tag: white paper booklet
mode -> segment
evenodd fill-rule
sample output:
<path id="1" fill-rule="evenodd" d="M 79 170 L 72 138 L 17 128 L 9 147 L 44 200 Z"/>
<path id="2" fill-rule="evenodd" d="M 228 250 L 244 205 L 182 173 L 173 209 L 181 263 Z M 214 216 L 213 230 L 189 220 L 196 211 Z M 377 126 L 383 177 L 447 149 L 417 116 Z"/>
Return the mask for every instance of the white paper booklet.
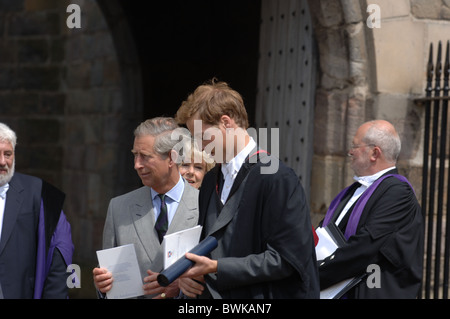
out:
<path id="1" fill-rule="evenodd" d="M 182 257 L 199 243 L 200 236 L 201 234 L 202 226 L 198 225 L 197 226 L 184 230 L 175 233 L 169 234 L 164 236 L 163 244 L 165 256 L 164 261 L 164 270 L 171 265 L 181 257 Z"/>
<path id="2" fill-rule="evenodd" d="M 336 243 L 330 235 L 325 228 L 319 227 L 316 230 L 316 234 L 318 235 L 319 239 L 319 240 L 315 248 L 317 261 L 318 260 L 322 260 L 331 255 L 338 247 L 337 243 Z"/>
<path id="3" fill-rule="evenodd" d="M 143 288 L 143 284 L 137 259 L 134 244 L 129 244 L 113 248 L 97 251 L 97 257 L 101 268 L 106 268 L 113 276 L 113 282 L 112 289 L 107 292 L 107 299 L 120 299 L 131 298 L 143 295 L 144 293 Z"/>
<path id="4" fill-rule="evenodd" d="M 338 242 L 332 236 L 326 228 L 319 227 L 316 229 L 316 233 L 319 237 L 319 241 L 316 247 L 315 246 L 317 261 L 322 260 L 334 253 L 339 246 Z M 339 298 L 347 291 L 357 283 L 361 279 L 357 278 L 351 278 L 342 281 L 325 289 L 320 291 L 320 299 L 335 299 Z"/>

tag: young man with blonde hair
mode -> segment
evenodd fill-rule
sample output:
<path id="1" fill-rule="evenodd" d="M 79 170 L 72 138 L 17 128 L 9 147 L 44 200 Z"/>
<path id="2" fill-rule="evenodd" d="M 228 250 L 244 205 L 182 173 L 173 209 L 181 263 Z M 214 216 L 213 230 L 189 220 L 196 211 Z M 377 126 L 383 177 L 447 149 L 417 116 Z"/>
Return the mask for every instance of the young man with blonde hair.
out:
<path id="1" fill-rule="evenodd" d="M 211 153 L 218 165 L 206 174 L 199 195 L 199 224 L 203 225 L 202 238 L 213 235 L 218 241 L 218 246 L 208 257 L 186 254 L 196 264 L 183 275 L 180 281 L 180 288 L 187 297 L 214 298 L 317 298 L 319 291 L 318 274 L 308 206 L 302 186 L 294 171 L 280 162 L 277 170 L 267 174 L 262 174 L 262 169 L 278 159 L 259 148 L 247 131 L 248 125 L 248 118 L 241 95 L 223 82 L 213 81 L 209 83 L 199 86 L 182 104 L 176 115 L 179 124 L 185 124 L 197 139 L 201 139 L 203 148 Z"/>

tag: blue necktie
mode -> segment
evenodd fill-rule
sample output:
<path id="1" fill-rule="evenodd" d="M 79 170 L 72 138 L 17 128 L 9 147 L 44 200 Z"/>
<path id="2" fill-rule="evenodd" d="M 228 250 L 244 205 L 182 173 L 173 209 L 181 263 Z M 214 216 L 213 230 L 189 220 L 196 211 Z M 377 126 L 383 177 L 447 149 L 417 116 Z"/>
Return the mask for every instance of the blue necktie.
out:
<path id="1" fill-rule="evenodd" d="M 165 199 L 165 195 L 163 194 L 158 194 L 161 200 L 161 206 L 160 213 L 157 220 L 155 225 L 155 229 L 157 230 L 159 241 L 161 243 L 163 239 L 163 238 L 166 233 L 168 229 L 167 204 L 166 206 Z"/>

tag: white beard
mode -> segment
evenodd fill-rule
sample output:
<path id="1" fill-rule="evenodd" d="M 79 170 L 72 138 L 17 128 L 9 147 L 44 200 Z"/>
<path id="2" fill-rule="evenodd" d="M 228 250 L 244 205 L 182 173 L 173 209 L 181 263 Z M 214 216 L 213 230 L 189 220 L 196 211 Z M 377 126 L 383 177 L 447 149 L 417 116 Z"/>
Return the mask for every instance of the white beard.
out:
<path id="1" fill-rule="evenodd" d="M 2 186 L 8 183 L 9 183 L 13 176 L 15 171 L 15 159 L 12 164 L 11 168 L 10 168 L 7 166 L 6 165 L 7 173 L 5 174 L 1 174 L 0 177 L 0 186 Z"/>

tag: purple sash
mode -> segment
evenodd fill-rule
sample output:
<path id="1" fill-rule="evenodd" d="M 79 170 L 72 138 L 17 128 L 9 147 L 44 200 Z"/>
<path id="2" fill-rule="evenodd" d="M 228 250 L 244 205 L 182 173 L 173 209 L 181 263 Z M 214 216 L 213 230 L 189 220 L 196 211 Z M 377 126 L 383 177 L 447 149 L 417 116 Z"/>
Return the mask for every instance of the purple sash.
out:
<path id="1" fill-rule="evenodd" d="M 353 210 L 351 213 L 344 235 L 347 240 L 356 233 L 356 230 L 362 213 L 367 202 L 375 190 L 383 180 L 389 177 L 394 177 L 403 182 L 405 182 L 414 190 L 408 180 L 403 176 L 396 174 L 389 174 L 379 178 L 363 193 L 357 201 Z M 338 205 L 342 199 L 347 193 L 354 184 L 344 189 L 344 190 L 339 193 L 337 197 L 332 201 L 324 219 L 323 223 L 323 227 L 327 226 L 330 222 L 336 210 Z"/>
<path id="2" fill-rule="evenodd" d="M 45 228 L 44 205 L 42 200 L 41 202 L 40 214 L 39 218 L 37 251 L 36 274 L 34 295 L 34 299 L 39 299 L 41 298 L 44 286 L 52 261 L 53 253 L 55 248 L 58 248 L 68 266 L 72 263 L 72 256 L 74 248 L 71 237 L 71 230 L 70 226 L 62 210 L 55 230 L 51 239 L 50 245 L 46 253 L 45 240 Z"/>

